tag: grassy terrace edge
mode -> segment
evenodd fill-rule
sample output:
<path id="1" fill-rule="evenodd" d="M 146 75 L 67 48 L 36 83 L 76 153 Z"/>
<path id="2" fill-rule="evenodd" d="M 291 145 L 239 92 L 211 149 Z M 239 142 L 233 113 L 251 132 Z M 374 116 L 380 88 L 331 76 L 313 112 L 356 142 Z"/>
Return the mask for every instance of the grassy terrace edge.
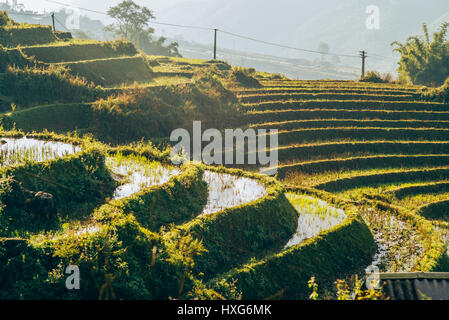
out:
<path id="1" fill-rule="evenodd" d="M 269 255 L 260 261 L 242 266 L 214 279 L 211 283 L 215 290 L 226 296 L 227 292 L 223 290 L 220 284 L 223 280 L 235 281 L 236 288 L 242 292 L 242 298 L 251 300 L 266 299 L 308 299 L 310 292 L 308 288 L 308 282 L 312 276 L 316 276 L 316 281 L 322 286 L 327 286 L 340 277 L 345 277 L 361 271 L 370 263 L 376 249 L 376 245 L 370 231 L 361 217 L 356 206 L 327 193 L 317 190 L 294 187 L 287 189 L 292 192 L 302 192 L 326 201 L 331 204 L 345 210 L 348 217 L 344 222 L 332 228 L 322 232 L 317 236 L 307 240 L 280 253 Z"/>
<path id="2" fill-rule="evenodd" d="M 194 273 L 203 274 L 205 279 L 209 279 L 231 268 L 246 262 L 251 258 L 264 256 L 269 253 L 278 251 L 286 243 L 296 230 L 298 213 L 289 202 L 285 196 L 283 187 L 275 180 L 265 176 L 236 169 L 226 169 L 222 167 L 210 167 L 201 165 L 205 169 L 221 173 L 225 173 L 237 176 L 255 179 L 267 187 L 267 194 L 263 197 L 252 202 L 211 214 L 198 217 L 193 220 L 170 231 L 165 236 L 169 239 L 179 238 L 184 235 L 191 235 L 196 238 L 201 239 L 205 248 L 208 252 L 198 257 L 195 262 Z"/>

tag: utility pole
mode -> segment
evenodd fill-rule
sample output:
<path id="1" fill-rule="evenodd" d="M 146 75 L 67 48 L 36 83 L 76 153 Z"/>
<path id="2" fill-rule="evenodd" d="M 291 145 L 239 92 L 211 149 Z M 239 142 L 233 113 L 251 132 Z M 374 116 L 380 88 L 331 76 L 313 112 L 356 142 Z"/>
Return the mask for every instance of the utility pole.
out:
<path id="1" fill-rule="evenodd" d="M 218 29 L 214 29 L 214 52 L 213 59 L 216 60 L 217 58 L 217 33 Z"/>
<path id="2" fill-rule="evenodd" d="M 367 52 L 363 50 L 364 51 L 360 51 L 360 55 L 362 59 L 362 70 L 361 77 L 364 78 L 365 74 L 365 64 L 367 56 Z"/>
<path id="3" fill-rule="evenodd" d="M 55 24 L 55 15 L 53 11 L 51 15 L 52 19 L 53 31 L 56 31 Z"/>

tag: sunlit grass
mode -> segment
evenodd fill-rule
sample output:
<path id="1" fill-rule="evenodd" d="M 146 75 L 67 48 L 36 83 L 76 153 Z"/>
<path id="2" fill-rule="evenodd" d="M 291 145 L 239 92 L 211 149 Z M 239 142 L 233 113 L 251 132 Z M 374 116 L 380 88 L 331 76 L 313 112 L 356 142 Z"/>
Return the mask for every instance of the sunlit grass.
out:
<path id="1" fill-rule="evenodd" d="M 0 138 L 0 166 L 12 166 L 33 161 L 39 162 L 59 158 L 81 151 L 80 148 L 66 143 L 23 138 L 18 139 L 12 138 Z"/>
<path id="2" fill-rule="evenodd" d="M 344 210 L 333 207 L 324 201 L 310 196 L 288 193 L 286 195 L 291 204 L 295 207 L 299 214 L 298 225 L 296 232 L 286 245 L 286 248 L 299 244 L 306 239 L 311 238 L 317 235 L 322 231 L 329 229 L 343 222 L 347 218 Z"/>

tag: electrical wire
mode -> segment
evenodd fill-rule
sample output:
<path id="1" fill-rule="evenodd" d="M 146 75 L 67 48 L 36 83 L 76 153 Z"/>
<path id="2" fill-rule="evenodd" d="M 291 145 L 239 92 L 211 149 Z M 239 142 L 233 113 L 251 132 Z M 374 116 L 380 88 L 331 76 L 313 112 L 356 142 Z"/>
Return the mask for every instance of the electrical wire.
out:
<path id="1" fill-rule="evenodd" d="M 268 45 L 275 46 L 286 49 L 311 53 L 315 53 L 324 55 L 353 58 L 359 58 L 359 55 L 342 54 L 336 53 L 329 53 L 306 49 L 289 46 L 267 41 L 257 39 L 223 30 L 215 28 L 206 27 L 200 26 L 187 25 L 164 22 L 154 21 L 150 21 L 149 24 L 153 24 L 169 26 L 192 29 L 212 31 L 216 31 L 232 36 Z M 58 1 L 48 0 L 44 0 L 51 3 L 57 4 L 68 7 L 72 7 L 81 10 L 109 16 L 107 13 L 95 10 L 79 7 L 74 6 L 64 3 Z"/>
<path id="2" fill-rule="evenodd" d="M 219 32 L 244 39 L 269 45 L 275 46 L 287 49 L 312 53 L 316 53 L 324 55 L 337 56 L 342 57 L 359 58 L 359 56 L 355 55 L 342 54 L 330 53 L 322 52 L 313 50 L 298 48 L 280 44 L 275 43 L 257 39 L 242 35 L 222 30 L 218 29 L 217 29 Z"/>

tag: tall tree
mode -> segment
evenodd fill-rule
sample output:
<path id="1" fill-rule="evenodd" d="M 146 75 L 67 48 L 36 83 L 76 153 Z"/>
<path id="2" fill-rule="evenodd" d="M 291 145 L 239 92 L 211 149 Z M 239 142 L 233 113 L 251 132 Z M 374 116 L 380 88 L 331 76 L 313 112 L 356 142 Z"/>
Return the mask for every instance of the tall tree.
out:
<path id="1" fill-rule="evenodd" d="M 424 36 L 412 36 L 408 38 L 404 44 L 397 41 L 393 42 L 391 46 L 395 46 L 395 51 L 401 54 L 398 71 L 401 80 L 408 81 L 416 84 L 429 85 L 441 85 L 449 76 L 449 43 L 446 39 L 449 23 L 443 23 L 439 31 L 434 32 L 432 41 L 426 24 L 423 24 L 423 28 Z"/>
<path id="2" fill-rule="evenodd" d="M 155 18 L 153 12 L 145 6 L 139 6 L 131 0 L 124 0 L 124 1 L 108 10 L 108 15 L 116 21 L 105 28 L 108 31 L 113 33 L 117 36 L 130 40 L 140 49 L 147 53 L 152 54 L 175 56 L 180 56 L 177 42 L 172 43 L 167 46 L 164 46 L 166 39 L 162 37 L 158 39 L 153 39 L 154 33 L 155 30 L 149 26 L 150 21 Z"/>

